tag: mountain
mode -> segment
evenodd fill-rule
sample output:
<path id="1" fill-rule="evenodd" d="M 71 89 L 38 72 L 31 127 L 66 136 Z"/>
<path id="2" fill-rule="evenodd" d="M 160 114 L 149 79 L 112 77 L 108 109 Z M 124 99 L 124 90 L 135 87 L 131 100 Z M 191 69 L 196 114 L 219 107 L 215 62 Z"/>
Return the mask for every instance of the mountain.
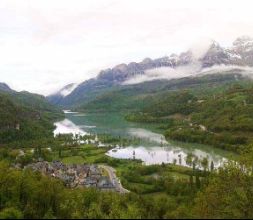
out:
<path id="1" fill-rule="evenodd" d="M 8 85 L 4 83 L 0 83 L 0 92 L 12 92 L 13 91 Z"/>
<path id="2" fill-rule="evenodd" d="M 165 135 L 169 140 L 173 140 L 211 145 L 219 148 L 237 152 L 239 154 L 243 147 L 253 142 L 253 101 L 252 97 L 253 91 L 253 82 L 243 83 L 238 83 L 212 90 L 205 88 L 199 90 L 195 88 L 191 90 L 171 91 L 158 95 L 149 96 L 145 104 L 136 111 L 132 111 L 124 117 L 130 121 L 148 123 L 154 123 L 163 130 Z"/>
<path id="3" fill-rule="evenodd" d="M 233 42 L 233 46 L 229 48 L 222 48 L 217 42 L 213 42 L 210 47 L 209 49 L 204 56 L 200 59 L 203 67 L 210 67 L 210 66 L 223 64 L 228 65 L 252 66 L 253 66 L 253 39 L 249 37 L 245 36 L 238 38 Z"/>
<path id="4" fill-rule="evenodd" d="M 174 54 L 156 59 L 145 58 L 144 60 L 138 63 L 134 62 L 127 64 L 120 64 L 114 67 L 100 71 L 97 77 L 86 81 L 76 86 L 70 93 L 62 94 L 66 87 L 54 94 L 46 98 L 52 103 L 56 104 L 64 108 L 77 108 L 85 105 L 108 93 L 112 93 L 116 90 L 121 89 L 126 89 L 131 88 L 131 85 L 126 85 L 129 80 L 138 78 L 141 84 L 147 81 L 154 81 L 152 87 L 156 86 L 159 89 L 161 81 L 168 83 L 173 79 L 178 78 L 184 78 L 176 72 L 180 69 L 180 73 L 187 73 L 191 68 L 191 72 L 187 75 L 196 75 L 200 74 L 205 70 L 212 67 L 223 66 L 230 66 L 234 71 L 241 72 L 241 68 L 253 66 L 253 39 L 249 37 L 244 36 L 234 40 L 232 47 L 225 48 L 219 45 L 219 43 L 212 41 L 206 52 L 200 57 L 196 57 L 193 52 L 189 50 L 178 55 Z M 216 72 L 222 72 L 218 67 Z M 174 74 L 171 74 L 172 70 L 175 70 Z M 160 83 L 156 83 L 158 79 Z M 68 85 L 68 87 L 73 85 Z"/>
<path id="5" fill-rule="evenodd" d="M 72 83 L 70 84 L 69 84 L 64 87 L 60 90 L 48 97 L 48 101 L 53 103 L 56 104 L 61 104 L 59 103 L 63 102 L 64 98 L 73 92 L 78 85 L 73 83 Z"/>
<path id="6" fill-rule="evenodd" d="M 108 91 L 88 102 L 84 103 L 74 108 L 78 111 L 101 112 L 127 112 L 138 111 L 146 107 L 148 107 L 152 99 L 158 99 L 162 96 L 166 95 L 167 93 L 184 90 L 194 91 L 196 93 L 204 93 L 211 92 L 217 90 L 222 90 L 229 87 L 232 84 L 237 83 L 241 83 L 243 84 L 248 82 L 249 78 L 242 76 L 242 75 L 232 71 L 229 71 L 225 74 L 210 74 L 197 77 L 186 77 L 178 79 L 166 80 L 159 80 L 144 82 L 140 84 L 129 85 L 116 88 L 115 87 L 112 91 Z"/>
<path id="7" fill-rule="evenodd" d="M 27 92 L 17 92 L 10 89 L 8 85 L 1 83 L 0 96 L 0 144 L 5 144 L 16 141 L 20 142 L 30 140 L 37 140 L 43 138 L 52 136 L 54 127 L 52 123 L 56 120 L 64 117 L 62 111 L 48 102 L 45 97 L 36 94 L 32 94 Z"/>

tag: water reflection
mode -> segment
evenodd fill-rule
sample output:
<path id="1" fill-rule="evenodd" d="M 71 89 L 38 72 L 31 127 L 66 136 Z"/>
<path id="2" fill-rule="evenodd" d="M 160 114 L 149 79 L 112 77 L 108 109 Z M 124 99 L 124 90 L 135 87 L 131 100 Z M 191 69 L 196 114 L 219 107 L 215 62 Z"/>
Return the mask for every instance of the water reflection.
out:
<path id="1" fill-rule="evenodd" d="M 108 133 L 114 135 L 120 135 L 123 137 L 140 139 L 139 146 L 130 146 L 123 148 L 119 147 L 108 152 L 107 155 L 115 158 L 130 159 L 139 159 L 148 165 L 154 164 L 171 163 L 179 164 L 187 167 L 186 159 L 187 155 L 192 154 L 198 157 L 200 161 L 208 157 L 209 164 L 209 168 L 212 161 L 215 167 L 221 166 L 226 160 L 225 158 L 218 153 L 214 148 L 208 147 L 203 147 L 196 145 L 188 146 L 186 147 L 181 144 L 176 144 L 168 143 L 163 135 L 157 133 L 147 129 L 139 127 L 134 127 L 134 124 L 130 123 L 122 122 L 118 120 L 114 120 L 112 125 L 108 122 L 109 118 L 105 116 L 105 117 L 87 114 L 86 116 L 79 116 L 79 113 L 72 113 L 69 110 L 67 114 L 69 118 L 55 124 L 56 126 L 54 133 L 56 135 L 60 133 L 65 134 L 70 133 L 82 135 L 93 133 Z"/>
<path id="2" fill-rule="evenodd" d="M 77 134 L 84 135 L 88 133 L 86 132 L 78 126 L 68 119 L 65 119 L 65 120 L 55 123 L 56 129 L 54 131 L 54 135 L 63 134 Z"/>
<path id="3" fill-rule="evenodd" d="M 142 146 L 134 147 L 136 146 L 131 146 L 126 148 L 121 148 L 110 150 L 107 155 L 115 158 L 124 159 L 134 159 L 134 158 L 142 160 L 146 165 L 169 163 L 173 164 L 173 163 L 184 166 L 190 166 L 186 162 L 187 155 L 190 154 L 197 155 L 199 162 L 205 158 L 207 158 L 209 163 L 208 167 L 210 168 L 212 160 L 216 168 L 222 165 L 226 160 L 226 159 L 220 156 L 207 153 L 203 151 L 199 150 L 188 150 L 183 148 L 179 148 L 176 150 L 174 150 L 175 146 L 159 147 L 160 146 L 148 147 Z"/>
<path id="4" fill-rule="evenodd" d="M 133 137 L 141 138 L 143 140 L 147 141 L 147 142 L 163 144 L 167 144 L 168 142 L 166 141 L 164 136 L 142 128 L 131 128 L 128 130 L 128 134 Z"/>

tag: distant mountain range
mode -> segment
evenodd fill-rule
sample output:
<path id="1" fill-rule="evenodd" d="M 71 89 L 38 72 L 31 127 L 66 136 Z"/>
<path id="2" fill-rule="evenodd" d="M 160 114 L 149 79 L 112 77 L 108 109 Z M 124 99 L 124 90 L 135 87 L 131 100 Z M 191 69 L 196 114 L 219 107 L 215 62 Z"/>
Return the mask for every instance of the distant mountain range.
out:
<path id="1" fill-rule="evenodd" d="M 190 50 L 182 53 L 178 55 L 176 54 L 156 59 L 145 58 L 141 63 L 132 62 L 128 64 L 120 64 L 112 68 L 100 71 L 97 77 L 86 81 L 78 85 L 71 84 L 66 86 L 58 92 L 47 97 L 50 102 L 65 108 L 79 107 L 93 101 L 109 92 L 112 92 L 118 89 L 128 88 L 132 86 L 127 83 L 128 81 L 137 77 L 141 79 L 140 83 L 145 82 L 145 76 L 146 78 L 151 70 L 156 77 L 149 79 L 149 81 L 156 81 L 155 84 L 159 87 L 158 79 L 159 81 L 159 75 L 157 78 L 156 70 L 159 74 L 159 69 L 163 69 L 163 81 L 169 81 L 175 78 L 181 78 L 175 74 L 170 76 L 171 69 L 176 70 L 179 68 L 186 68 L 190 66 L 198 65 L 198 69 L 193 69 L 196 73 L 200 73 L 204 70 L 209 68 L 223 65 L 224 66 L 229 66 L 233 69 L 239 71 L 232 71 L 235 73 L 240 73 L 240 67 L 253 67 L 253 39 L 247 36 L 243 36 L 235 40 L 230 48 L 224 48 L 214 41 L 210 43 L 210 45 L 204 54 L 200 57 L 195 57 L 193 52 Z"/>

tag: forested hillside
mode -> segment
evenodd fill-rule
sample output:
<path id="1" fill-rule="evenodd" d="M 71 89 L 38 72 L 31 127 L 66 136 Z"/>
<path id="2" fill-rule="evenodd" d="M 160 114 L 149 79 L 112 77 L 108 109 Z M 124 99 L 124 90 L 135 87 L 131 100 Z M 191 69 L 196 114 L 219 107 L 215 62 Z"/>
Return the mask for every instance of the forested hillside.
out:
<path id="1" fill-rule="evenodd" d="M 253 139 L 253 101 L 252 97 L 253 91 L 252 83 L 247 84 L 231 84 L 225 91 L 219 90 L 214 90 L 202 93 L 192 89 L 175 92 L 164 93 L 162 96 L 155 96 L 149 99 L 149 105 L 145 107 L 140 111 L 126 115 L 126 120 L 153 123 L 162 123 L 161 128 L 165 130 L 165 134 L 167 138 L 186 142 L 208 144 L 217 147 L 238 152 L 240 150 L 241 146 L 249 144 Z"/>
<path id="2" fill-rule="evenodd" d="M 113 87 L 101 94 L 95 97 L 91 95 L 90 100 L 85 103 L 79 103 L 75 108 L 80 111 L 103 112 L 119 112 L 117 111 L 125 112 L 132 111 L 141 110 L 146 107 L 149 108 L 151 104 L 153 99 L 158 99 L 171 92 L 183 90 L 188 89 L 194 90 L 194 92 L 203 93 L 211 92 L 217 90 L 223 90 L 227 88 L 232 84 L 236 82 L 239 83 L 241 82 L 244 83 L 248 81 L 248 78 L 241 75 L 233 71 L 226 74 L 215 74 L 205 75 L 197 77 L 187 77 L 179 79 L 167 80 L 157 80 L 134 85 L 127 85 L 119 87 Z"/>
<path id="3" fill-rule="evenodd" d="M 161 80 L 115 88 L 100 95 L 93 100 L 76 108 L 77 111 L 104 112 L 124 112 L 127 120 L 132 121 L 139 122 L 160 123 L 159 127 L 163 129 L 166 138 L 186 142 L 198 143 L 211 145 L 220 148 L 238 152 L 244 144 L 248 144 L 252 141 L 253 133 L 252 129 L 253 125 L 252 88 L 252 80 L 233 71 L 225 74 L 213 74 L 194 77 L 189 77 L 167 81 Z"/>
<path id="4" fill-rule="evenodd" d="M 47 102 L 43 96 L 32 94 L 25 92 L 20 93 L 13 91 L 2 90 L 0 93 L 0 144 L 3 144 L 18 141 L 38 139 L 46 137 L 52 136 L 52 132 L 54 128 L 53 123 L 54 120 L 64 117 L 62 112 Z"/>
<path id="5" fill-rule="evenodd" d="M 13 169 L 9 164 L 15 160 L 15 155 L 17 154 L 14 150 L 0 149 L 0 181 L 1 185 L 0 190 L 0 219 L 31 219 L 35 218 L 42 219 L 54 219 L 58 218 L 69 219 L 81 219 L 85 218 L 100 219 L 108 218 L 113 219 L 141 219 L 139 218 L 159 219 L 205 218 L 203 219 L 216 218 L 249 219 L 253 217 L 253 196 L 252 189 L 253 185 L 252 166 L 252 146 L 249 146 L 246 151 L 242 154 L 238 163 L 230 163 L 223 167 L 217 170 L 207 171 L 187 170 L 187 175 L 174 176 L 173 165 L 151 166 L 146 166 L 140 165 L 126 161 L 110 160 L 116 165 L 121 163 L 125 164 L 124 169 L 125 177 L 132 181 L 130 184 L 132 192 L 127 194 L 121 194 L 113 192 L 103 192 L 90 188 L 78 188 L 70 189 L 65 187 L 61 181 L 50 178 L 37 172 L 35 173 L 30 170 Z M 151 184 L 155 191 L 152 193 L 145 192 L 147 184 Z M 154 178 L 161 170 L 163 175 L 159 178 Z"/>

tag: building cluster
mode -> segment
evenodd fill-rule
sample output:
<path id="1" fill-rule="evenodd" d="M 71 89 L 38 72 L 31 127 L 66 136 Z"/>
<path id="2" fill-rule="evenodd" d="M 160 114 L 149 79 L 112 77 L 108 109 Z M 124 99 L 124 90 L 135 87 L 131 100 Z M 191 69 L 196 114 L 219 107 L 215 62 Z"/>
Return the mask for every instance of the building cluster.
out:
<path id="1" fill-rule="evenodd" d="M 97 188 L 103 190 L 115 190 L 114 186 L 108 177 L 103 175 L 101 169 L 96 165 L 66 165 L 59 161 L 54 161 L 51 163 L 45 161 L 41 161 L 36 163 L 30 164 L 24 168 L 29 169 L 40 172 L 45 175 L 50 176 L 62 180 L 65 184 L 67 186 L 72 188 L 81 186 L 86 187 L 92 187 Z"/>

